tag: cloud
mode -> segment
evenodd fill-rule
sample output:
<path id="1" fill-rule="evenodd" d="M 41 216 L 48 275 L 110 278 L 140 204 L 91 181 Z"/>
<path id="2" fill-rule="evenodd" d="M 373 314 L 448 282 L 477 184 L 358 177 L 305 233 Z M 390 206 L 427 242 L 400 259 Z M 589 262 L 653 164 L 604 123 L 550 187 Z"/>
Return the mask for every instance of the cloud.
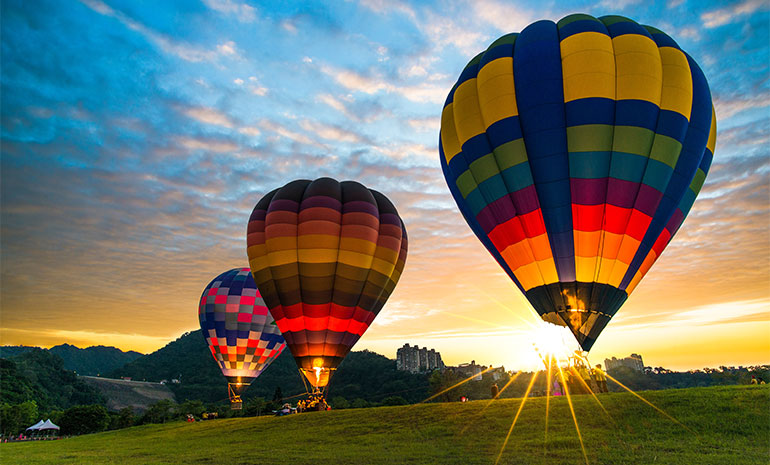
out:
<path id="1" fill-rule="evenodd" d="M 364 7 L 378 14 L 388 14 L 392 12 L 396 12 L 405 15 L 415 22 L 416 18 L 416 14 L 413 8 L 404 2 L 396 0 L 360 0 L 359 4 Z"/>
<path id="2" fill-rule="evenodd" d="M 211 9 L 224 14 L 233 16 L 241 22 L 248 23 L 254 22 L 257 19 L 256 14 L 256 9 L 249 5 L 231 0 L 203 0 L 204 4 Z"/>
<path id="3" fill-rule="evenodd" d="M 273 121 L 267 120 L 262 120 L 259 125 L 265 130 L 273 133 L 280 137 L 286 138 L 293 141 L 302 144 L 311 145 L 315 142 L 304 134 L 289 129 L 283 125 Z"/>
<path id="4" fill-rule="evenodd" d="M 343 143 L 370 143 L 364 136 L 337 126 L 328 125 L 315 121 L 305 119 L 300 122 L 300 127 L 307 132 L 313 133 L 324 139 L 331 141 Z"/>
<path id="5" fill-rule="evenodd" d="M 748 94 L 744 94 L 731 98 L 724 98 L 716 97 L 714 100 L 715 111 L 718 119 L 721 120 L 727 119 L 747 110 L 766 108 L 770 106 L 770 92 L 765 91 L 763 92 L 753 92 Z"/>
<path id="6" fill-rule="evenodd" d="M 220 126 L 227 128 L 232 128 L 236 125 L 229 117 L 215 108 L 207 107 L 190 107 L 184 109 L 183 113 L 187 116 L 201 123 Z"/>
<path id="7" fill-rule="evenodd" d="M 707 12 L 701 14 L 701 19 L 705 28 L 713 28 L 737 21 L 741 17 L 752 14 L 758 11 L 767 10 L 769 5 L 767 1 L 763 0 L 745 0 L 730 6 Z"/>
<path id="8" fill-rule="evenodd" d="M 480 0 L 473 2 L 474 13 L 477 17 L 493 26 L 503 33 L 508 33 L 522 30 L 529 24 L 538 19 L 529 11 L 522 8 L 521 6 L 508 4 L 491 0 Z M 614 2 L 613 8 L 617 8 L 618 0 Z"/>
<path id="9" fill-rule="evenodd" d="M 221 55 L 234 56 L 238 56 L 238 52 L 237 52 L 235 43 L 232 41 L 227 41 L 223 43 L 218 45 L 217 46 L 217 50 Z"/>
<path id="10" fill-rule="evenodd" d="M 331 77 L 339 84 L 349 91 L 362 93 L 370 95 L 375 94 L 381 91 L 399 95 L 413 102 L 422 103 L 441 103 L 446 98 L 447 86 L 425 80 L 418 85 L 398 85 L 382 77 L 362 74 L 352 70 L 325 65 L 320 67 L 321 72 Z"/>
<path id="11" fill-rule="evenodd" d="M 155 31 L 121 12 L 114 9 L 99 0 L 81 0 L 81 2 L 96 12 L 105 16 L 113 17 L 126 27 L 137 32 L 149 41 L 153 43 L 165 52 L 176 56 L 186 61 L 192 62 L 211 61 L 215 60 L 220 54 L 230 55 L 234 55 L 234 47 L 227 45 L 232 42 L 225 43 L 218 46 L 216 51 L 209 50 L 186 43 L 175 41 L 165 35 Z"/>
<path id="12" fill-rule="evenodd" d="M 175 140 L 179 145 L 189 150 L 203 150 L 211 152 L 222 153 L 233 152 L 238 150 L 239 146 L 231 141 L 198 137 L 180 137 Z"/>
<path id="13" fill-rule="evenodd" d="M 432 131 L 437 134 L 440 127 L 440 117 L 425 117 L 423 118 L 412 118 L 407 121 L 410 126 L 416 130 L 422 132 L 427 132 Z"/>

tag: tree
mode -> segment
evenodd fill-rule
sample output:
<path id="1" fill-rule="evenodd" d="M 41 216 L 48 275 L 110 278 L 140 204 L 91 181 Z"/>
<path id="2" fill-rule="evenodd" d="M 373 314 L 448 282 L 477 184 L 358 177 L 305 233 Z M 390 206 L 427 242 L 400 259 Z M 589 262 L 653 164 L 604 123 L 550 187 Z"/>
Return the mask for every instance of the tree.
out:
<path id="1" fill-rule="evenodd" d="M 267 403 L 265 399 L 261 397 L 256 397 L 250 399 L 246 401 L 243 411 L 244 416 L 258 416 L 262 414 L 266 409 Z"/>
<path id="2" fill-rule="evenodd" d="M 10 405 L 4 402 L 0 407 L 0 430 L 4 436 L 18 434 L 24 432 L 27 427 L 31 426 L 36 422 L 38 415 L 38 408 L 35 401 L 26 401 L 19 404 Z"/>
<path id="3" fill-rule="evenodd" d="M 110 418 L 106 408 L 100 405 L 87 405 L 85 406 L 77 406 L 67 409 L 60 420 L 60 426 L 62 434 L 73 435 L 85 434 L 104 431 L 110 423 Z"/>
<path id="4" fill-rule="evenodd" d="M 173 415 L 172 410 L 173 402 L 167 399 L 163 399 L 151 405 L 141 418 L 140 420 L 140 424 L 155 423 L 164 423 L 172 419 Z"/>
<path id="5" fill-rule="evenodd" d="M 274 393 L 273 398 L 273 402 L 280 403 L 282 402 L 283 398 L 282 392 L 280 387 L 276 387 Z"/>
<path id="6" fill-rule="evenodd" d="M 109 428 L 110 430 L 121 429 L 133 426 L 137 420 L 135 416 L 131 407 L 126 407 L 115 413 L 111 413 L 111 416 Z"/>
<path id="7" fill-rule="evenodd" d="M 369 402 L 363 399 L 359 398 L 357 398 L 352 402 L 351 407 L 354 408 L 366 408 L 370 406 Z"/>
<path id="8" fill-rule="evenodd" d="M 177 418 L 186 419 L 187 415 L 191 414 L 196 417 L 200 417 L 205 410 L 203 403 L 199 400 L 188 400 L 174 407 L 174 416 Z"/>
<path id="9" fill-rule="evenodd" d="M 408 402 L 403 397 L 399 396 L 391 396 L 386 398 L 382 401 L 382 405 L 389 406 L 406 405 Z"/>
<path id="10" fill-rule="evenodd" d="M 340 396 L 335 396 L 335 397 L 331 399 L 330 405 L 331 405 L 333 409 L 345 409 L 350 407 L 350 403 L 344 397 Z"/>

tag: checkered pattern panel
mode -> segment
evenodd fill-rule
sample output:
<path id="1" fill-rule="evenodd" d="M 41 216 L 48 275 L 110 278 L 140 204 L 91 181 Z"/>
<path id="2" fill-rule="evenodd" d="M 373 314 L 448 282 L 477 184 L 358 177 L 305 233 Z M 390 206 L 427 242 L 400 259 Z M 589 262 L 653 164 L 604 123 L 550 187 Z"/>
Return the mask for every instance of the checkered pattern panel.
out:
<path id="1" fill-rule="evenodd" d="M 286 348 L 284 339 L 269 313 L 253 279 L 249 268 L 236 268 L 219 275 L 206 287 L 202 294 L 199 307 L 199 321 L 205 338 L 224 375 L 228 377 L 255 378 Z"/>

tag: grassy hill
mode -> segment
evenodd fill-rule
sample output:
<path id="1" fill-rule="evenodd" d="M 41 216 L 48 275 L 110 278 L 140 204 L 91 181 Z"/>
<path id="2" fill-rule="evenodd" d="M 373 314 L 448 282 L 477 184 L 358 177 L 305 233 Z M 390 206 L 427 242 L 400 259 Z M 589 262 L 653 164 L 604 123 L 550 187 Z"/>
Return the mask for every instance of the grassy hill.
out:
<path id="1" fill-rule="evenodd" d="M 135 413 L 142 413 L 148 409 L 151 404 L 165 399 L 175 401 L 174 393 L 166 385 L 155 383 L 132 381 L 84 376 L 78 378 L 87 384 L 96 388 L 106 399 L 106 406 L 109 410 L 118 411 L 126 407 L 131 407 Z"/>
<path id="2" fill-rule="evenodd" d="M 244 464 L 388 464 L 494 464 L 520 404 L 520 399 L 497 400 L 486 410 L 487 401 L 315 412 L 285 417 L 261 417 L 143 426 L 58 441 L 0 444 L 0 457 L 4 464 L 102 464 L 143 463 L 168 464 L 213 463 Z M 747 464 L 768 463 L 770 456 L 770 386 L 730 386 L 644 392 L 640 394 L 681 422 L 686 428 L 664 416 L 629 393 L 601 394 L 599 398 L 608 414 L 589 396 L 574 397 L 574 406 L 589 464 Z M 509 464 L 586 464 L 567 401 L 563 398 L 551 398 L 547 439 L 545 432 L 545 398 L 530 398 L 526 403 L 499 462 Z"/>

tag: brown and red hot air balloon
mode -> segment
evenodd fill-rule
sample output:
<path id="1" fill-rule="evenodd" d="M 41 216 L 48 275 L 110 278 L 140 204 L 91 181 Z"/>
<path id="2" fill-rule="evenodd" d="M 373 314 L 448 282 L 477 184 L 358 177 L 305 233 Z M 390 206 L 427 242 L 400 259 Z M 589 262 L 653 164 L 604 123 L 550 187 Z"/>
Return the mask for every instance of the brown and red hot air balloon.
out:
<path id="1" fill-rule="evenodd" d="M 328 177 L 314 180 L 296 180 L 265 195 L 256 205 L 249 220 L 247 236 L 247 252 L 253 277 L 300 370 L 314 388 L 323 390 L 336 368 L 373 321 L 394 289 L 404 268 L 407 251 L 407 235 L 405 227 L 395 207 L 384 195 L 353 181 L 339 182 Z"/>

